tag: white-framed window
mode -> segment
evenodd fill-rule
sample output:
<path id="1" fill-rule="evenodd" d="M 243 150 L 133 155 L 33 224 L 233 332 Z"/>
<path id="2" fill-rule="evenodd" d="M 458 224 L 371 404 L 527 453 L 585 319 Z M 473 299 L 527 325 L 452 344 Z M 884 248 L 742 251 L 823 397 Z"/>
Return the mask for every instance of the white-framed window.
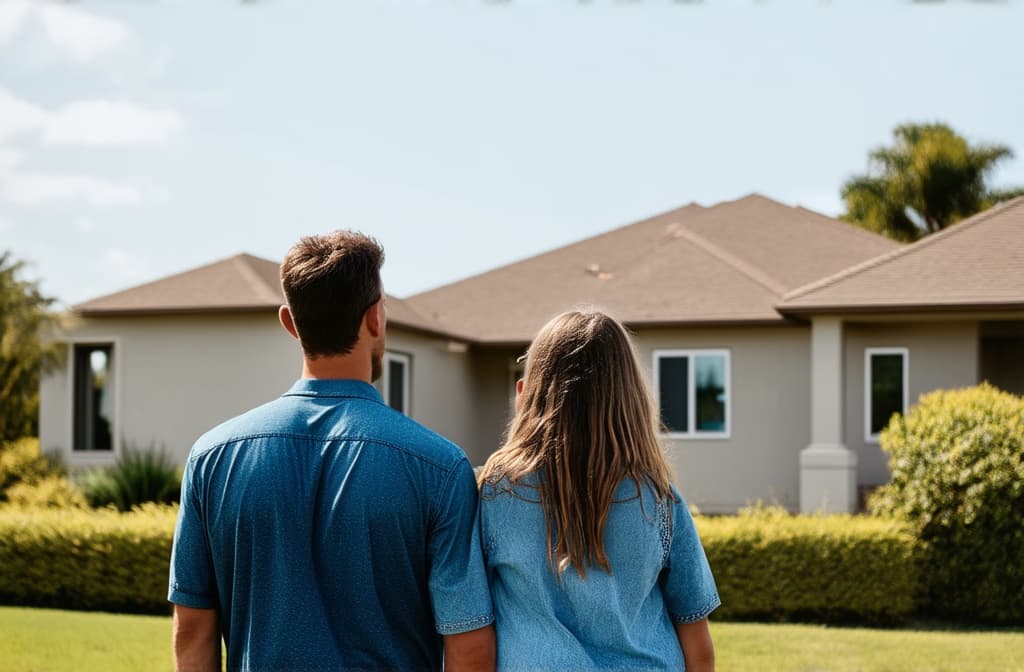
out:
<path id="1" fill-rule="evenodd" d="M 909 369 L 909 353 L 907 347 L 872 347 L 865 350 L 864 370 L 865 374 L 865 442 L 878 443 L 880 431 L 886 427 L 894 413 L 905 414 L 907 409 Z"/>
<path id="2" fill-rule="evenodd" d="M 115 343 L 111 341 L 81 341 L 69 343 L 69 378 L 71 382 L 71 449 L 76 453 L 112 454 L 117 447 L 119 429 L 116 410 L 118 406 L 116 376 L 114 363 Z"/>
<path id="3" fill-rule="evenodd" d="M 654 386 L 665 438 L 729 438 L 731 418 L 731 393 L 730 352 L 722 349 L 690 349 L 686 350 L 655 350 L 653 365 Z"/>
<path id="4" fill-rule="evenodd" d="M 388 405 L 402 413 L 410 416 L 410 401 L 411 357 L 406 354 L 388 351 L 384 356 L 384 368 L 382 378 L 382 396 Z"/>

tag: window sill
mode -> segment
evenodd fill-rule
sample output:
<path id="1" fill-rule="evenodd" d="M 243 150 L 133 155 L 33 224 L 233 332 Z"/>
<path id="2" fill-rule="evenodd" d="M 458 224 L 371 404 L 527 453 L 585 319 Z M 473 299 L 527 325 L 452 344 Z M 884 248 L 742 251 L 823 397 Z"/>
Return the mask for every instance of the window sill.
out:
<path id="1" fill-rule="evenodd" d="M 711 440 L 727 440 L 731 438 L 731 434 L 727 432 L 725 433 L 663 433 L 659 434 L 659 438 L 667 440 L 683 440 L 688 441 Z"/>

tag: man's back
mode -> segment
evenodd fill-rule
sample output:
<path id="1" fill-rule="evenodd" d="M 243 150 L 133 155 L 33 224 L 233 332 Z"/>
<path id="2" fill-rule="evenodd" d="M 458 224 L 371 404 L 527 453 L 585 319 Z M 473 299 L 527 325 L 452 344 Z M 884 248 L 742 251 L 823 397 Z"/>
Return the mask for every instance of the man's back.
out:
<path id="1" fill-rule="evenodd" d="M 180 605 L 219 610 L 231 669 L 419 669 L 440 667 L 441 635 L 478 629 L 492 621 L 490 599 L 480 557 L 476 517 L 476 490 L 469 462 L 457 447 L 383 404 L 374 387 L 357 380 L 301 380 L 283 397 L 213 429 L 197 442 L 187 464 L 172 566 L 170 600 Z"/>

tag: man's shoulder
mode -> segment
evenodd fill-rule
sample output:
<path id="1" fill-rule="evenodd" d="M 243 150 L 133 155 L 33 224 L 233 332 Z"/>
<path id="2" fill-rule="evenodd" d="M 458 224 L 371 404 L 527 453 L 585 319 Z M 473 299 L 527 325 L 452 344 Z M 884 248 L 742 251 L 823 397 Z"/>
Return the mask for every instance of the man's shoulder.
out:
<path id="1" fill-rule="evenodd" d="M 217 425 L 198 438 L 190 453 L 190 458 L 197 458 L 229 444 L 265 437 L 297 438 L 325 442 L 343 441 L 375 443 L 443 469 L 451 469 L 467 458 L 462 449 L 456 444 L 413 419 L 381 403 L 376 403 L 371 400 L 359 400 L 353 405 L 339 406 L 312 423 L 289 397 L 282 397 L 270 401 Z"/>
<path id="2" fill-rule="evenodd" d="M 455 443 L 415 420 L 393 409 L 387 407 L 383 417 L 385 421 L 374 427 L 368 428 L 367 437 L 371 440 L 376 440 L 402 452 L 444 468 L 451 468 L 467 458 L 463 450 Z"/>
<path id="3" fill-rule="evenodd" d="M 201 435 L 195 442 L 190 453 L 190 459 L 205 454 L 218 447 L 239 441 L 276 432 L 283 432 L 280 409 L 283 404 L 283 398 L 276 398 L 222 422 Z"/>

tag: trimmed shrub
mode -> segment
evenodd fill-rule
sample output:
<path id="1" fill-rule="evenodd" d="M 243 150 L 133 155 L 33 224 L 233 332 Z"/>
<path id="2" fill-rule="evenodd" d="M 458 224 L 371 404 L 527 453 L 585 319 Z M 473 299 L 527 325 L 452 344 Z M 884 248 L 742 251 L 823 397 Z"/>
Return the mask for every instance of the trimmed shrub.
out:
<path id="1" fill-rule="evenodd" d="M 41 454 L 38 439 L 34 438 L 27 438 L 0 445 L 0 501 L 5 501 L 7 489 L 19 483 L 34 484 L 47 477 L 60 475 L 62 471 L 61 467 L 49 458 Z"/>
<path id="2" fill-rule="evenodd" d="M 916 539 L 902 523 L 871 518 L 844 516 L 793 516 L 780 509 L 763 509 L 733 517 L 696 517 L 697 526 L 720 592 L 722 607 L 712 616 L 717 619 L 760 620 L 810 620 L 830 622 L 898 623 L 915 610 L 920 571 Z"/>
<path id="3" fill-rule="evenodd" d="M 32 484 L 21 482 L 7 489 L 6 494 L 7 500 L 11 506 L 26 508 L 40 507 L 47 508 L 81 508 L 87 506 L 85 498 L 78 486 L 63 476 L 48 476 Z"/>
<path id="4" fill-rule="evenodd" d="M 992 623 L 1024 623 L 1024 400 L 984 384 L 979 387 L 929 393 L 904 416 L 895 416 L 881 435 L 881 447 L 889 453 L 892 481 L 878 491 L 869 504 L 873 512 L 905 518 L 924 545 L 927 581 L 922 607 L 935 614 Z"/>
<path id="5" fill-rule="evenodd" d="M 736 517 L 696 517 L 724 605 L 713 615 L 717 619 L 815 620 L 841 622 L 894 623 L 913 611 L 918 579 L 914 537 L 897 523 L 861 517 L 800 517 L 771 511 Z M 111 510 L 0 509 L 0 603 L 148 613 L 167 613 L 166 596 L 169 560 L 177 507 L 149 504 L 124 514 Z"/>
<path id="6" fill-rule="evenodd" d="M 166 598 L 170 552 L 177 507 L 150 504 L 124 514 L 112 510 L 87 510 L 18 509 L 9 506 L 0 511 L 0 601 L 9 604 L 144 613 L 169 613 Z"/>
<path id="7" fill-rule="evenodd" d="M 90 505 L 95 507 L 112 506 L 121 511 L 128 511 L 133 507 L 149 502 L 170 504 L 177 502 L 180 495 L 181 474 L 166 452 L 153 450 L 144 451 L 126 447 L 118 458 L 114 466 L 84 472 L 79 477 L 82 489 Z"/>

